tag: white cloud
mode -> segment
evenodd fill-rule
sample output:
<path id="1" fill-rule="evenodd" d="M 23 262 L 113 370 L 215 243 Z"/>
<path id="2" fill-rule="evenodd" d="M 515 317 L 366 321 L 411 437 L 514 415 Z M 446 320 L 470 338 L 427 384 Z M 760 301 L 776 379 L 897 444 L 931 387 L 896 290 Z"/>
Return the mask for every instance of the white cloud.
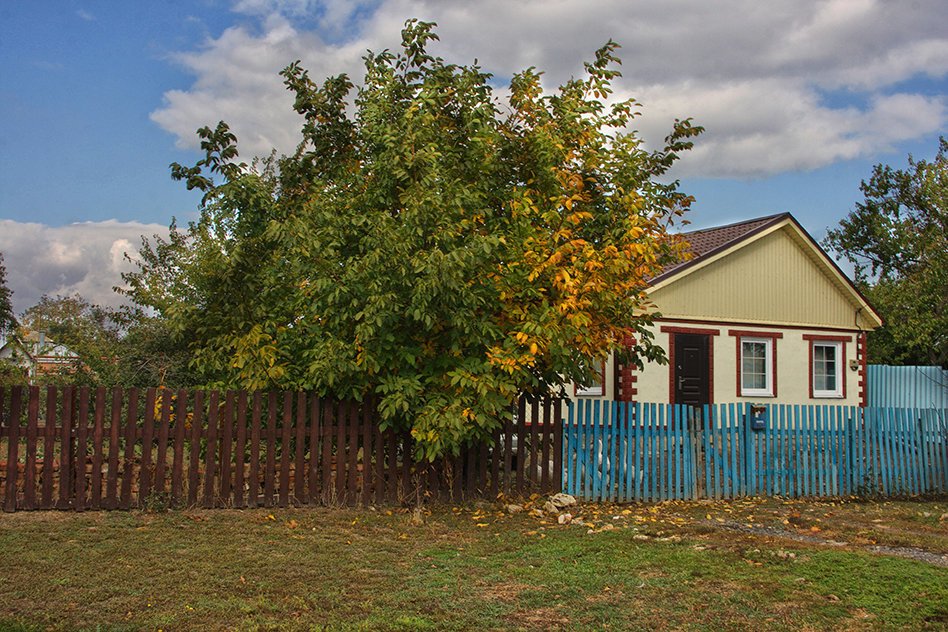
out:
<path id="1" fill-rule="evenodd" d="M 312 0 L 241 0 L 232 6 L 244 22 L 206 41 L 200 49 L 178 54 L 177 61 L 196 77 L 190 89 L 166 92 L 164 105 L 152 114 L 153 121 L 176 136 L 179 147 L 197 147 L 194 129 L 224 119 L 239 136 L 243 155 L 292 151 L 298 139 L 299 118 L 291 111 L 291 100 L 277 72 L 299 58 L 315 80 L 345 71 L 358 81 L 363 51 L 397 47 L 400 28 L 408 16 L 439 22 L 436 53 L 456 63 L 478 62 L 501 81 L 529 65 L 544 70 L 548 88 L 582 72 L 582 63 L 610 37 L 620 43 L 625 77 L 617 83 L 618 93 L 636 96 L 646 107 L 640 127 L 653 144 L 668 132 L 672 118 L 692 117 L 708 129 L 680 169 L 682 175 L 740 177 L 765 176 L 787 170 L 804 170 L 888 150 L 893 144 L 940 131 L 948 124 L 948 97 L 921 95 L 904 86 L 920 77 L 941 81 L 948 73 L 948 6 L 939 0 L 884 2 L 873 0 L 828 0 L 820 2 L 731 0 L 711 3 L 701 0 L 660 3 L 644 0 L 565 0 L 483 1 L 383 0 L 373 11 L 371 2 L 316 2 Z"/>
<path id="2" fill-rule="evenodd" d="M 42 295 L 67 295 L 78 293 L 91 302 L 104 305 L 117 306 L 123 302 L 123 298 L 112 291 L 112 287 L 122 285 L 121 273 L 132 270 L 134 266 L 124 259 L 125 252 L 135 256 L 143 235 L 149 238 L 156 234 L 167 236 L 167 226 L 110 220 L 102 222 L 86 222 L 57 227 L 51 227 L 44 224 L 0 220 L 0 250 L 3 254 L 7 285 L 12 290 L 15 311 L 21 312 L 37 302 Z"/>
<path id="3" fill-rule="evenodd" d="M 654 143 L 660 140 L 678 112 L 686 111 L 692 101 L 701 103 L 699 122 L 708 128 L 693 151 L 683 154 L 677 176 L 752 177 L 807 169 L 891 149 L 893 144 L 940 129 L 948 115 L 945 100 L 914 95 L 900 94 L 872 98 L 864 110 L 855 107 L 829 108 L 821 106 L 818 93 L 810 88 L 774 78 L 718 85 L 697 84 L 649 87 L 640 98 L 647 103 L 658 104 L 642 126 L 643 135 Z"/>

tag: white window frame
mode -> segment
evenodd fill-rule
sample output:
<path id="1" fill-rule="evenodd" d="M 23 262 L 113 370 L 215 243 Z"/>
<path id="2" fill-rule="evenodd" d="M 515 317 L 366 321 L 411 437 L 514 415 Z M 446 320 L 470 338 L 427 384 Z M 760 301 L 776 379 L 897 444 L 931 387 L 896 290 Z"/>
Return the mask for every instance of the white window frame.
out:
<path id="1" fill-rule="evenodd" d="M 839 341 L 831 341 L 813 340 L 811 343 L 811 353 L 812 389 L 814 398 L 843 398 L 843 393 L 844 368 L 843 347 L 843 343 Z M 836 380 L 835 389 L 816 389 L 817 370 L 816 363 L 816 347 L 825 347 L 834 349 L 834 356 L 835 376 Z"/>
<path id="2" fill-rule="evenodd" d="M 587 386 L 581 386 L 578 384 L 574 384 L 574 395 L 577 397 L 603 397 L 605 394 L 605 362 L 602 362 L 600 371 L 598 372 L 600 379 L 600 383 Z"/>
<path id="3" fill-rule="evenodd" d="M 771 337 L 759 337 L 743 336 L 739 338 L 740 347 L 739 366 L 740 391 L 741 396 L 754 397 L 774 397 L 774 380 L 775 382 L 773 356 L 774 350 L 774 339 Z M 765 373 L 766 385 L 764 389 L 754 388 L 746 388 L 744 385 L 744 342 L 753 343 L 761 343 L 765 345 Z"/>

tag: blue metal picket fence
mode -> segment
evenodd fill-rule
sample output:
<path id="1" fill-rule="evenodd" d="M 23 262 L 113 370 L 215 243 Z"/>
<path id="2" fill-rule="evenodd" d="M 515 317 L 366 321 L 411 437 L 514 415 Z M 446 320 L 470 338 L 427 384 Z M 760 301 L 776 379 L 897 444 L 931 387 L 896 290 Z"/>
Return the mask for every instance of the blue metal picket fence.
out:
<path id="1" fill-rule="evenodd" d="M 730 498 L 751 495 L 828 497 L 857 494 L 898 495 L 948 491 L 948 410 L 860 408 L 855 407 L 728 404 L 698 408 L 670 405 L 581 400 L 570 405 L 563 432 L 563 483 L 565 491 L 586 500 L 621 502 L 709 498 Z M 757 418 L 759 429 L 752 429 L 752 416 Z"/>

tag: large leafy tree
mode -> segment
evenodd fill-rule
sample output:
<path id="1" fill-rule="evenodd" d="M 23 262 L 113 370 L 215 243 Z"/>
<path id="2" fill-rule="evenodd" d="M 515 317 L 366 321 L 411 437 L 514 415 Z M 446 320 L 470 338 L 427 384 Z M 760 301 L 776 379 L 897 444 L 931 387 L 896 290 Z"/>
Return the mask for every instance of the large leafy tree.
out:
<path id="1" fill-rule="evenodd" d="M 923 364 L 948 366 L 948 143 L 942 136 L 937 154 L 932 161 L 909 159 L 908 169 L 897 169 L 881 164 L 875 166 L 871 178 L 861 184 L 864 199 L 835 230 L 829 231 L 825 245 L 854 263 L 857 283 L 885 320 L 884 327 L 870 334 L 870 361 L 888 364 Z"/>
<path id="2" fill-rule="evenodd" d="M 451 65 L 428 53 L 433 24 L 408 21 L 400 53 L 367 54 L 364 81 L 357 90 L 344 74 L 316 85 L 297 62 L 282 71 L 303 121 L 302 142 L 294 155 L 251 165 L 237 163 L 236 139 L 225 124 L 199 130 L 206 157 L 191 168 L 172 164 L 172 176 L 205 193 L 200 219 L 183 230 L 172 224 L 170 238 L 143 244 L 139 270 L 127 276 L 130 297 L 166 317 L 194 349 L 193 367 L 210 383 L 227 387 L 313 389 L 342 396 L 377 397 L 384 424 L 411 428 L 421 454 L 432 458 L 492 429 L 516 392 L 547 394 L 568 380 L 589 381 L 598 362 L 615 350 L 632 356 L 629 361 L 664 360 L 662 350 L 652 344 L 644 288 L 662 265 L 681 255 L 681 245 L 668 230 L 692 202 L 665 174 L 701 128 L 677 120 L 662 150 L 648 152 L 631 126 L 638 109 L 634 100 L 605 105 L 616 72 L 615 43 L 604 46 L 582 76 L 545 95 L 537 72 L 531 68 L 512 77 L 509 102 L 502 107 L 493 96 L 489 77 L 476 66 Z"/>

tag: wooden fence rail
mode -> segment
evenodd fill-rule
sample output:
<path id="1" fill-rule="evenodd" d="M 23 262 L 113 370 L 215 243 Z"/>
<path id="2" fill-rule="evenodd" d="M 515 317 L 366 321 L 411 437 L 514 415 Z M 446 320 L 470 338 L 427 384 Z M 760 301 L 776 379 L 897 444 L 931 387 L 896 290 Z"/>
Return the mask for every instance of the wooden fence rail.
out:
<path id="1" fill-rule="evenodd" d="M 564 436 L 564 488 L 582 499 L 624 502 L 704 498 L 730 498 L 751 495 L 828 497 L 857 494 L 910 495 L 948 491 L 948 410 L 774 405 L 759 407 L 737 404 L 707 406 L 702 409 L 657 404 L 581 401 L 570 405 Z M 752 428 L 752 417 L 756 414 L 760 428 Z"/>
<path id="2" fill-rule="evenodd" d="M 377 410 L 369 403 L 333 400 L 302 392 L 190 391 L 180 390 L 34 386 L 0 388 L 0 491 L 5 511 L 37 509 L 125 509 L 150 505 L 218 507 L 282 506 L 308 504 L 370 504 L 414 502 L 420 499 L 459 500 L 481 495 L 543 493 L 561 488 L 562 402 L 550 399 L 531 405 L 522 398 L 490 441 L 470 447 L 457 456 L 430 463 L 412 460 L 413 441 L 408 434 L 379 429 Z"/>

